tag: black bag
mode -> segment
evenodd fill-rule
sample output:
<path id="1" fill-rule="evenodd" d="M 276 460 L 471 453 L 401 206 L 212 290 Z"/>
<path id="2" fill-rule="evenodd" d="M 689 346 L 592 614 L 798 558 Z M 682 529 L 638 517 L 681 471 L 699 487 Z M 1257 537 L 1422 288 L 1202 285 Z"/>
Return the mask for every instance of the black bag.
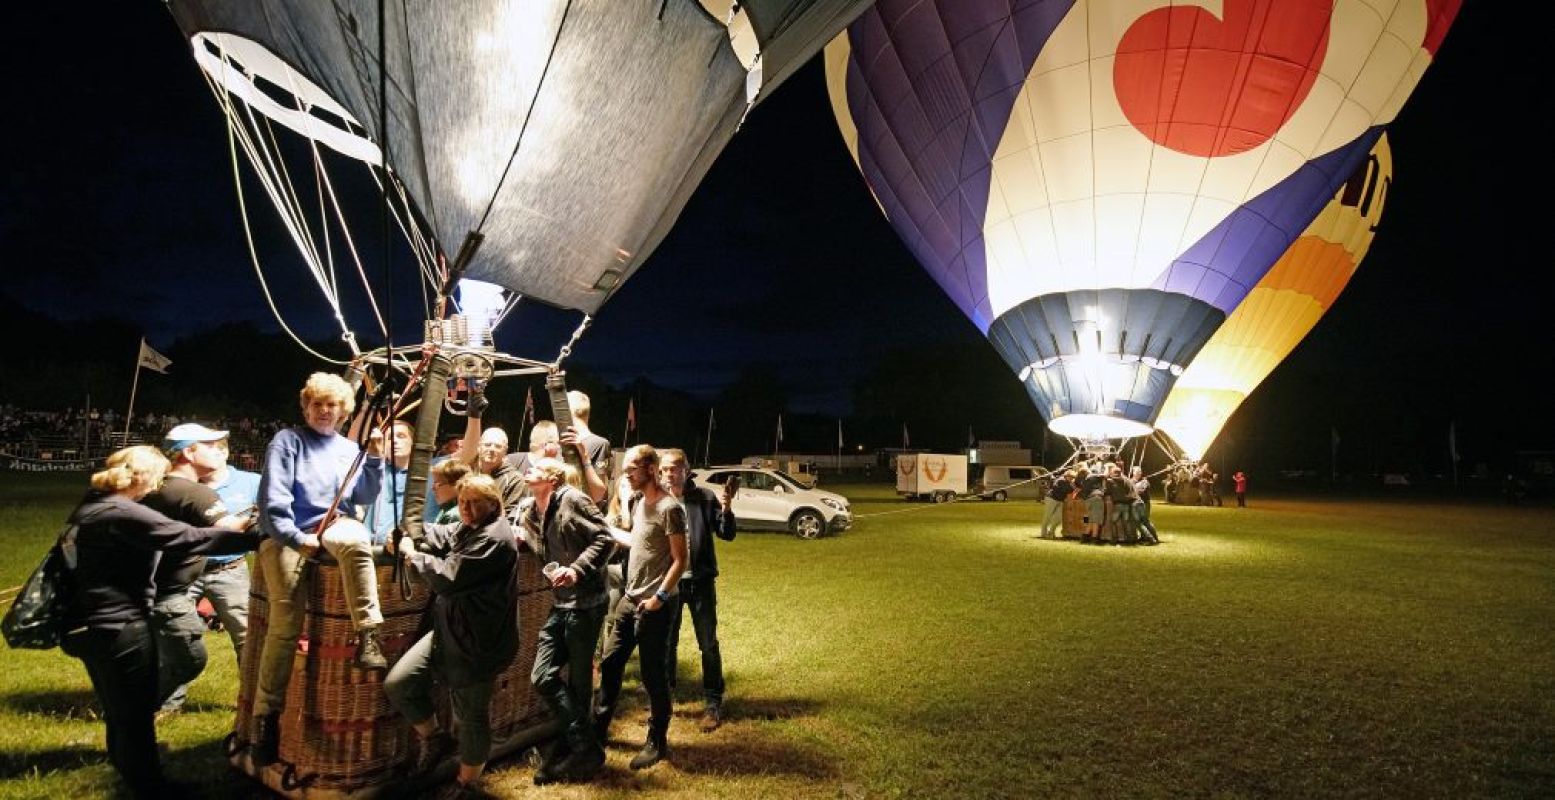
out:
<path id="1" fill-rule="evenodd" d="M 21 649 L 51 649 L 59 645 L 63 635 L 65 608 L 69 582 L 74 564 L 76 525 L 70 524 L 28 579 L 0 622 L 0 631 L 9 647 Z"/>

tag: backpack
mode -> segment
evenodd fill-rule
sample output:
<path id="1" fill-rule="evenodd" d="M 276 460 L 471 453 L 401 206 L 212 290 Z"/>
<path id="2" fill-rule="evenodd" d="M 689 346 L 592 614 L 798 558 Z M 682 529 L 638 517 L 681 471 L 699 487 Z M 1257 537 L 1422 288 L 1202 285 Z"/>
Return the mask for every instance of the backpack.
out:
<path id="1" fill-rule="evenodd" d="M 77 527 L 70 523 L 30 576 L 0 622 L 0 631 L 9 647 L 21 649 L 51 649 L 59 645 L 64 633 L 64 620 L 71 576 L 75 563 L 75 539 Z"/>

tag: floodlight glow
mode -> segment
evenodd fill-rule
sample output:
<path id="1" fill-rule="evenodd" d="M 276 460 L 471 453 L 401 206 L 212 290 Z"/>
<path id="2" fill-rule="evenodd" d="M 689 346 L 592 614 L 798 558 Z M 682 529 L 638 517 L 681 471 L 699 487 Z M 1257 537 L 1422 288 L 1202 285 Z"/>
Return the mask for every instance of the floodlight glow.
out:
<path id="1" fill-rule="evenodd" d="M 1122 439 L 1149 435 L 1154 430 L 1151 426 L 1127 419 L 1096 414 L 1067 414 L 1054 419 L 1048 426 L 1054 433 L 1071 438 L 1088 439 Z"/>

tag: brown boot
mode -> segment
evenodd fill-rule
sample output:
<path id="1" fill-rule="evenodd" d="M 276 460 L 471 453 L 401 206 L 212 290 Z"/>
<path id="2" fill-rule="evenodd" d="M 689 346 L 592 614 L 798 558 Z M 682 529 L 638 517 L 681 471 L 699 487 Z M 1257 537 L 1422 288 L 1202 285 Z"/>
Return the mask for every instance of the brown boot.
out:
<path id="1" fill-rule="evenodd" d="M 278 759 L 279 740 L 280 730 L 279 713 L 273 712 L 255 717 L 256 736 L 251 746 L 251 757 L 255 765 L 262 768 L 275 763 Z"/>

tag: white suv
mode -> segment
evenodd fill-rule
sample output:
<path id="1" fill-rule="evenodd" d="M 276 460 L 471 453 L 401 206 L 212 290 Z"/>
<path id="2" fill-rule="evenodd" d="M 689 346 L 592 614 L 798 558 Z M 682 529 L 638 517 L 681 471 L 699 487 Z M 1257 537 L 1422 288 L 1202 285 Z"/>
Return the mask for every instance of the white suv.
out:
<path id="1" fill-rule="evenodd" d="M 732 505 L 740 529 L 791 531 L 801 538 L 814 539 L 826 533 L 834 533 L 846 530 L 851 526 L 852 519 L 849 502 L 845 497 L 830 492 L 807 488 L 784 473 L 774 470 L 733 465 L 693 470 L 692 475 L 697 483 L 718 492 L 730 478 L 738 478 L 739 484 Z"/>

